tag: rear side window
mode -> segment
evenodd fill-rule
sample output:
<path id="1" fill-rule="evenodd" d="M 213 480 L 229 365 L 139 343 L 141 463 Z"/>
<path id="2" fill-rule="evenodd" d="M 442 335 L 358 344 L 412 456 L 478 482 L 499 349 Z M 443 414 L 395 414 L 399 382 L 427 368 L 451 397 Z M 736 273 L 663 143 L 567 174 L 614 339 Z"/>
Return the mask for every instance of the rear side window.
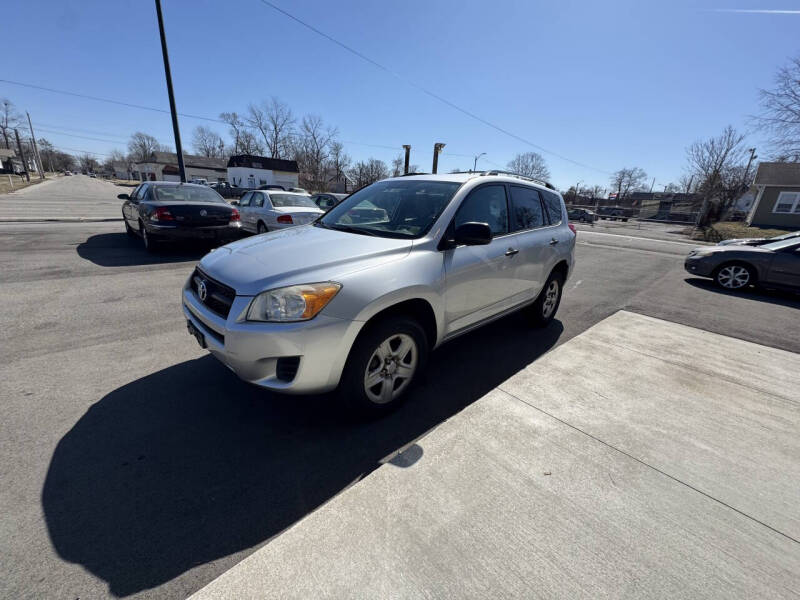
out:
<path id="1" fill-rule="evenodd" d="M 471 222 L 488 223 L 494 236 L 508 233 L 508 212 L 505 185 L 485 185 L 472 192 L 461 205 L 455 217 L 455 227 L 457 228 L 465 223 Z"/>
<path id="2" fill-rule="evenodd" d="M 542 195 L 549 218 L 550 225 L 557 225 L 561 223 L 563 219 L 561 198 L 555 193 L 543 190 L 540 190 L 540 194 Z M 586 211 L 582 211 L 584 214 Z"/>
<path id="3" fill-rule="evenodd" d="M 542 204 L 537 190 L 532 188 L 516 186 L 511 186 L 512 218 L 512 230 L 516 231 L 536 228 L 541 227 L 545 224 L 545 216 Z"/>
<path id="4" fill-rule="evenodd" d="M 251 192 L 246 192 L 242 197 L 240 200 L 239 205 L 242 206 L 249 206 L 252 198 L 253 193 Z"/>
<path id="5" fill-rule="evenodd" d="M 256 207 L 263 207 L 264 205 L 264 194 L 257 193 L 253 193 L 253 205 Z"/>

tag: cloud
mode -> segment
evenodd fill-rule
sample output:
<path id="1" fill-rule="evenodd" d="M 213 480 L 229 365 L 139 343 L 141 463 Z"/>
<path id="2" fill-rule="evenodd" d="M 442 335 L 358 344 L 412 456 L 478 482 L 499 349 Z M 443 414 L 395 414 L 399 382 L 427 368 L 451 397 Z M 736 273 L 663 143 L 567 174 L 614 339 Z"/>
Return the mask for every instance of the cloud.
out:
<path id="1" fill-rule="evenodd" d="M 800 15 L 800 10 L 789 10 L 767 9 L 726 9 L 722 8 L 720 9 L 712 9 L 712 12 L 737 13 L 748 14 L 783 14 Z"/>

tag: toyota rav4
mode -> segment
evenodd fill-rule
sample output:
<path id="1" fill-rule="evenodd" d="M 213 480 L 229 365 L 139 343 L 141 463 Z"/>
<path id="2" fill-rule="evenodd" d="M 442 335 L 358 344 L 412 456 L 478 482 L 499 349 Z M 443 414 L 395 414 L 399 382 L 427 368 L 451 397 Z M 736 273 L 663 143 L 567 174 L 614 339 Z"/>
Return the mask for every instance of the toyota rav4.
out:
<path id="1" fill-rule="evenodd" d="M 568 221 L 562 197 L 547 184 L 504 172 L 404 176 L 383 180 L 359 190 L 311 224 L 258 235 L 220 247 L 203 258 L 183 288 L 183 310 L 189 330 L 206 349 L 246 381 L 279 392 L 302 394 L 330 391 L 338 387 L 352 407 L 378 413 L 397 404 L 420 375 L 430 351 L 457 336 L 518 309 L 526 310 L 534 324 L 544 326 L 556 316 L 564 284 L 572 270 L 576 234 Z"/>

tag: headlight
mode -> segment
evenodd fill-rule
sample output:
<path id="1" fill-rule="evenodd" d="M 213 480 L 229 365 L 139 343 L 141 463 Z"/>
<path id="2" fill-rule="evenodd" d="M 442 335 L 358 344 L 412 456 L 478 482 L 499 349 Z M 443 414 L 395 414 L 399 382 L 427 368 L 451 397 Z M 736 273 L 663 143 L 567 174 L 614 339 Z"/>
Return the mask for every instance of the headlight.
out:
<path id="1" fill-rule="evenodd" d="M 285 287 L 264 292 L 255 297 L 249 306 L 246 317 L 248 321 L 279 322 L 288 322 L 309 320 L 321 311 L 335 296 L 341 288 L 341 284 L 334 282 L 323 282 Z"/>

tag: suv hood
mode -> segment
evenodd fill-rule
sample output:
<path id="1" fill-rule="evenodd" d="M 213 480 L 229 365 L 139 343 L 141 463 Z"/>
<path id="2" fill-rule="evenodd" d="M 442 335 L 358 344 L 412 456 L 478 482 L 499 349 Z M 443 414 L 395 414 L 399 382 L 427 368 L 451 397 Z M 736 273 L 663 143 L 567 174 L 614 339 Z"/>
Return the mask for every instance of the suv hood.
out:
<path id="1" fill-rule="evenodd" d="M 202 259 L 199 266 L 209 276 L 235 289 L 238 295 L 251 296 L 266 290 L 282 286 L 336 280 L 348 273 L 372 267 L 402 258 L 407 255 L 412 246 L 412 240 L 375 237 L 332 230 L 306 225 L 272 232 L 240 240 L 216 249 Z"/>

